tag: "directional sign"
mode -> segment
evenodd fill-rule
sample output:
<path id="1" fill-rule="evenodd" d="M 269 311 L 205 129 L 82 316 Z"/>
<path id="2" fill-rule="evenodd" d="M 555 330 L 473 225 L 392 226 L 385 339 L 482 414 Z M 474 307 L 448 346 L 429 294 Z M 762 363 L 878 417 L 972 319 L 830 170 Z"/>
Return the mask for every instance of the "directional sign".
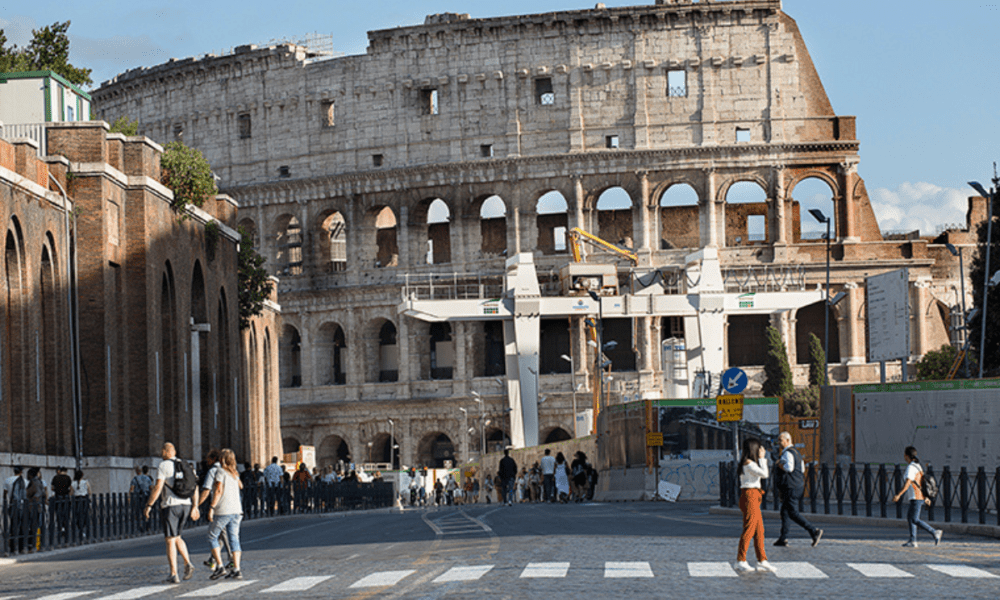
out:
<path id="1" fill-rule="evenodd" d="M 663 446 L 663 433 L 659 432 L 646 432 L 646 443 L 647 447 L 654 447 Z"/>
<path id="2" fill-rule="evenodd" d="M 732 421 L 740 421 L 743 417 L 743 406 L 744 396 L 741 394 L 734 394 L 730 395 L 721 395 L 716 397 L 716 415 L 717 421 L 723 422 Z"/>
<path id="3" fill-rule="evenodd" d="M 741 369 L 734 367 L 729 369 L 722 374 L 722 387 L 726 394 L 740 394 L 747 386 L 748 382 L 748 378 L 745 372 Z"/>

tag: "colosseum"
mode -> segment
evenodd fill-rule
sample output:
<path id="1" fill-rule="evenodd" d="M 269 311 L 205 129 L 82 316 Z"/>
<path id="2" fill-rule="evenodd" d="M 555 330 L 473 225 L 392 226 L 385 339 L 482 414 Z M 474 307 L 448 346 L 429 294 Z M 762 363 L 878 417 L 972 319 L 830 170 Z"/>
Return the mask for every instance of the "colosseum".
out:
<path id="1" fill-rule="evenodd" d="M 944 244 L 974 249 L 973 229 L 985 218 L 985 200 L 971 198 L 967 223 L 934 236 L 882 235 L 860 174 L 855 118 L 835 113 L 797 26 L 778 0 L 701 1 L 657 0 L 656 4 L 477 19 L 461 14 L 429 15 L 424 24 L 371 32 L 365 55 L 332 57 L 295 44 L 238 47 L 231 54 L 178 60 L 121 74 L 92 94 L 99 116 L 109 121 L 123 115 L 139 120 L 142 133 L 161 142 L 178 139 L 204 152 L 280 281 L 283 327 L 280 344 L 282 434 L 286 448 L 314 444 L 320 464 L 343 460 L 438 466 L 511 441 L 515 446 L 567 439 L 596 395 L 603 403 L 714 392 L 722 370 L 739 365 L 751 376 L 750 392 L 761 389 L 765 327 L 775 325 L 785 339 L 797 383 L 806 384 L 809 333 L 823 338 L 828 311 L 830 372 L 833 383 L 879 381 L 879 364 L 868 360 L 865 277 L 908 268 L 911 310 L 910 361 L 957 338 L 952 321 L 960 318 L 959 264 Z M 575 228 L 612 243 L 613 247 L 585 246 L 579 262 L 573 253 Z M 594 323 L 601 331 L 602 357 L 589 335 Z M 828 309 L 825 293 L 843 295 Z"/>

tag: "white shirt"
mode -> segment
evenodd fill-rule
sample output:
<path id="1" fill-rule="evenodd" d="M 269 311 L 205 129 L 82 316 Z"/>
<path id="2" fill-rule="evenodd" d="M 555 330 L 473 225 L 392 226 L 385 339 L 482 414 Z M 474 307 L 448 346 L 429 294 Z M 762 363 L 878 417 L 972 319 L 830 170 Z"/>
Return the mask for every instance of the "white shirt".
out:
<path id="1" fill-rule="evenodd" d="M 14 475 L 5 479 L 4 486 L 3 488 L 9 502 L 11 496 L 14 482 L 20 477 L 23 477 L 20 475 Z M 27 487 L 27 482 L 25 482 L 25 490 Z"/>
<path id="2" fill-rule="evenodd" d="M 78 497 L 87 496 L 90 494 L 90 486 L 88 480 L 83 479 L 79 481 L 73 481 L 71 485 L 73 495 Z"/>
<path id="3" fill-rule="evenodd" d="M 779 459 L 779 464 L 784 471 L 790 473 L 794 470 L 794 456 L 790 446 L 782 452 Z M 799 471 L 803 473 L 805 472 L 804 465 L 804 460 Z"/>
<path id="4" fill-rule="evenodd" d="M 543 475 L 552 475 L 555 473 L 556 465 L 556 459 L 550 455 L 546 455 L 541 458 L 540 463 L 541 470 Z"/>
<path id="5" fill-rule="evenodd" d="M 175 467 L 173 459 L 160 461 L 157 471 L 157 481 L 162 480 L 164 483 L 161 494 L 161 507 L 182 506 L 187 506 L 191 505 L 191 498 L 178 498 L 169 487 L 174 485 L 174 477 Z"/>
<path id="6" fill-rule="evenodd" d="M 740 489 L 761 488 L 761 479 L 767 478 L 769 474 L 768 464 L 766 458 L 760 458 L 757 463 L 751 462 L 742 466 L 742 473 L 740 476 Z"/>
<path id="7" fill-rule="evenodd" d="M 905 482 L 905 491 L 902 500 L 905 501 L 910 501 L 916 499 L 913 487 L 910 483 L 911 481 L 916 482 L 918 475 L 923 473 L 922 467 L 917 462 L 910 462 L 906 469 L 904 476 Z"/>

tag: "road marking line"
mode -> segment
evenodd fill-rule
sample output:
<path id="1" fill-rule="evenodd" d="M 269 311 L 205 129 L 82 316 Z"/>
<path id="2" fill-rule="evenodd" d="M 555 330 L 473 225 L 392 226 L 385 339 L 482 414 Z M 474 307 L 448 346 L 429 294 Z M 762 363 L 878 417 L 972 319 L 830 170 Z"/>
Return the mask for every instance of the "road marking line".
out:
<path id="1" fill-rule="evenodd" d="M 376 587 L 384 587 L 394 585 L 404 578 L 414 573 L 416 570 L 402 570 L 400 571 L 391 571 L 377 572 L 369 575 L 356 582 L 349 587 L 353 588 Z"/>
<path id="2" fill-rule="evenodd" d="M 259 593 L 272 593 L 298 591 L 303 591 L 308 590 L 315 586 L 332 578 L 334 576 L 309 576 L 307 577 L 297 577 L 263 590 Z"/>
<path id="3" fill-rule="evenodd" d="M 729 562 L 688 562 L 688 572 L 691 577 L 739 577 Z"/>
<path id="4" fill-rule="evenodd" d="M 848 566 L 869 578 L 906 578 L 913 577 L 913 575 L 892 565 L 883 563 L 847 563 Z"/>
<path id="5" fill-rule="evenodd" d="M 349 561 L 352 560 L 361 556 L 361 555 L 356 553 L 352 555 L 345 560 Z"/>
<path id="6" fill-rule="evenodd" d="M 256 583 L 256 580 L 249 580 L 247 581 L 234 581 L 218 583 L 205 588 L 181 595 L 180 597 L 211 597 L 218 596 L 251 584 Z"/>
<path id="7" fill-rule="evenodd" d="M 561 578 L 566 577 L 570 563 L 568 562 L 554 562 L 550 563 L 529 563 L 520 575 L 520 578 Z"/>
<path id="8" fill-rule="evenodd" d="M 175 584 L 169 584 L 167 585 L 158 585 L 138 587 L 127 591 L 115 594 L 98 599 L 99 600 L 134 600 L 162 592 L 175 587 Z"/>
<path id="9" fill-rule="evenodd" d="M 488 572 L 494 568 L 494 565 L 483 565 L 481 566 L 465 566 L 453 567 L 443 574 L 433 580 L 434 583 L 440 583 L 456 581 L 474 581 L 479 579 Z"/>
<path id="10" fill-rule="evenodd" d="M 778 578 L 785 579 L 819 579 L 828 578 L 828 576 L 808 562 L 784 562 L 773 565 L 777 570 L 776 574 Z"/>
<path id="11" fill-rule="evenodd" d="M 994 574 L 984 570 L 972 567 L 961 565 L 940 565 L 928 564 L 927 567 L 935 571 L 957 578 L 999 578 Z"/>
<path id="12" fill-rule="evenodd" d="M 37 600 L 68 600 L 95 593 L 97 591 L 87 591 L 81 592 L 78 591 L 74 592 L 66 592 L 43 596 Z"/>
<path id="13" fill-rule="evenodd" d="M 604 578 L 650 578 L 654 577 L 648 562 L 605 562 Z"/>
<path id="14" fill-rule="evenodd" d="M 6 596 L 0 597 L 0 600 L 14 600 L 23 596 L 19 595 L 14 595 L 12 596 Z M 1 566 L 5 563 L 0 562 L 0 566 Z M 12 560 L 10 564 L 14 564 Z"/>

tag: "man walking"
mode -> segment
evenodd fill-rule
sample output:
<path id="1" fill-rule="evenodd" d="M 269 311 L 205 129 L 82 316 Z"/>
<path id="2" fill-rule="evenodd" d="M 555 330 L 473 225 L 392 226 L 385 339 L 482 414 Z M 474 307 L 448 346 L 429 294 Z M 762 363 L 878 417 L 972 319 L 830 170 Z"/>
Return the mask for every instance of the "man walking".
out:
<path id="1" fill-rule="evenodd" d="M 283 471 L 282 467 L 278 463 L 278 456 L 273 456 L 271 464 L 266 467 L 263 472 L 263 476 L 266 486 L 265 495 L 266 511 L 268 515 L 273 516 L 274 512 L 275 504 L 278 498 L 278 493 L 280 488 Z"/>
<path id="2" fill-rule="evenodd" d="M 192 496 L 198 492 L 197 483 L 194 479 L 193 469 L 180 464 L 181 460 L 176 460 L 176 450 L 172 443 L 166 442 L 161 449 L 162 460 L 158 467 L 156 481 L 151 491 L 149 499 L 144 510 L 144 517 L 148 519 L 153 505 L 162 494 L 163 498 L 160 503 L 161 518 L 166 542 L 166 551 L 171 575 L 163 582 L 175 584 L 180 583 L 177 570 L 177 554 L 179 553 L 185 564 L 183 579 L 188 580 L 192 577 L 194 570 L 186 545 L 181 536 L 186 519 L 198 520 L 199 516 L 198 507 L 192 505 Z"/>
<path id="3" fill-rule="evenodd" d="M 817 546 L 823 534 L 823 530 L 814 527 L 798 513 L 799 502 L 804 492 L 804 464 L 801 456 L 793 445 L 790 433 L 786 431 L 779 434 L 779 444 L 782 449 L 778 462 L 779 469 L 775 469 L 777 489 L 781 497 L 781 528 L 778 540 L 773 544 L 780 547 L 789 545 L 787 538 L 791 520 L 809 532 L 812 539 L 812 546 Z"/>
<path id="4" fill-rule="evenodd" d="M 555 458 L 551 456 L 551 450 L 546 448 L 543 456 L 540 462 L 540 466 L 543 478 L 543 497 L 544 501 L 554 501 L 555 474 L 556 464 Z"/>
<path id="5" fill-rule="evenodd" d="M 517 466 L 515 460 L 509 456 L 509 449 L 504 448 L 504 458 L 500 459 L 498 473 L 502 486 L 504 500 L 508 506 L 512 506 L 514 497 L 515 486 L 515 482 L 517 474 Z"/>

